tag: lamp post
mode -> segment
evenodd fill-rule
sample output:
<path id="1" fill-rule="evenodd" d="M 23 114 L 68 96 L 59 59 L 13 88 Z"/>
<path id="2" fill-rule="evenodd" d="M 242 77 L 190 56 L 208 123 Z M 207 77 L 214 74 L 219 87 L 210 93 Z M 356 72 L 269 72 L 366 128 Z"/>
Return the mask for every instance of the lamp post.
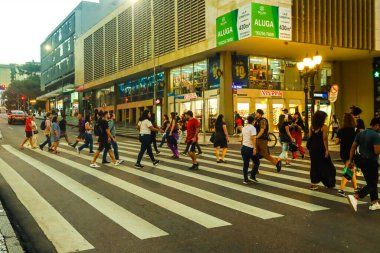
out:
<path id="1" fill-rule="evenodd" d="M 315 101 L 314 97 L 315 85 L 315 81 L 314 79 L 316 74 L 318 74 L 320 65 L 322 61 L 322 56 L 318 55 L 318 51 L 317 54 L 312 58 L 308 57 L 304 58 L 302 62 L 297 62 L 297 67 L 299 71 L 300 79 L 301 84 L 303 79 L 304 81 L 305 104 L 305 130 L 304 139 L 308 139 L 309 127 L 309 113 L 308 106 L 309 90 L 310 90 L 311 108 L 311 118 L 313 117 L 314 113 Z M 310 89 L 308 82 L 310 79 Z"/>

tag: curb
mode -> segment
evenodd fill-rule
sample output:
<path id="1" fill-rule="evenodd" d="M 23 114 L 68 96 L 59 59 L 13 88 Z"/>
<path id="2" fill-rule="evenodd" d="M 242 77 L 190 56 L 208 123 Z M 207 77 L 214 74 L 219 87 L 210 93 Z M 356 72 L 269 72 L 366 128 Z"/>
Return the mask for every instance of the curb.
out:
<path id="1" fill-rule="evenodd" d="M 3 207 L 3 206 L 0 200 L 0 253 L 24 253 L 24 252 L 12 226 L 10 222 L 6 212 Z"/>

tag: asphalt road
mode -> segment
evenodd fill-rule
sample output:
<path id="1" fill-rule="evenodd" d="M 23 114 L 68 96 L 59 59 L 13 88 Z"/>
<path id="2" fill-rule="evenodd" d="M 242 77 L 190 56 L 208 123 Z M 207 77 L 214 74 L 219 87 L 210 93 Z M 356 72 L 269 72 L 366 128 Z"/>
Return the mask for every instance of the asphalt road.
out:
<path id="1" fill-rule="evenodd" d="M 336 191 L 323 188 L 317 191 L 309 191 L 309 159 L 294 161 L 292 167 L 285 167 L 281 173 L 276 173 L 273 166 L 263 160 L 258 178 L 260 184 L 242 185 L 241 166 L 242 162 L 236 146 L 228 152 L 228 164 L 216 164 L 211 147 L 204 147 L 199 160 L 200 170 L 196 172 L 187 170 L 190 165 L 188 156 L 172 161 L 168 148 L 161 148 L 161 164 L 155 168 L 147 157 L 143 159 L 144 169 L 138 170 L 133 167 L 140 145 L 136 139 L 118 138 L 121 157 L 127 161 L 119 167 L 102 165 L 98 170 L 88 167 L 91 158 L 86 149 L 79 155 L 62 140 L 59 155 L 53 155 L 44 150 L 17 149 L 24 135 L 22 124 L 9 126 L 4 119 L 0 119 L 0 129 L 4 138 L 0 142 L 0 196 L 27 252 L 192 252 L 379 252 L 377 241 L 380 235 L 380 211 L 368 211 L 368 198 L 360 205 L 358 214 L 353 212 L 345 199 L 337 196 Z M 341 174 L 342 166 L 336 161 L 338 178 Z M 348 185 L 347 191 L 352 193 L 352 187 Z M 359 176 L 359 181 L 365 180 Z"/>

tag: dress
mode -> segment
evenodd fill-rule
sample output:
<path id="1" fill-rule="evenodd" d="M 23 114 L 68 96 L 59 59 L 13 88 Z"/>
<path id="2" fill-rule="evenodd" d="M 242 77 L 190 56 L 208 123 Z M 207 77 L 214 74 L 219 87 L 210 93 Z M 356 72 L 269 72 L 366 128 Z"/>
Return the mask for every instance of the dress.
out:
<path id="1" fill-rule="evenodd" d="M 224 122 L 220 125 L 215 127 L 215 134 L 214 147 L 226 148 L 228 147 L 227 143 L 227 139 L 224 132 L 223 128 L 224 127 L 222 126 L 227 124 Z"/>
<path id="2" fill-rule="evenodd" d="M 330 156 L 327 158 L 325 158 L 325 149 L 323 141 L 323 133 L 321 129 L 317 132 L 313 131 L 312 130 L 311 141 L 310 155 L 311 163 L 310 178 L 312 184 L 317 184 L 321 181 L 325 186 L 330 188 L 335 187 L 336 179 L 335 181 L 336 171 L 335 167 L 333 164 Z"/>

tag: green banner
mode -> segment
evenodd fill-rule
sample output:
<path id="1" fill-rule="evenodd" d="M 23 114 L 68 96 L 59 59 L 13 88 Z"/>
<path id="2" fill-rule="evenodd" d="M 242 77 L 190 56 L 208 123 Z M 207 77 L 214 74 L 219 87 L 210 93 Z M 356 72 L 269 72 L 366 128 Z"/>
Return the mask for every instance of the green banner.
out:
<path id="1" fill-rule="evenodd" d="M 222 16 L 218 17 L 216 21 L 217 41 L 217 46 L 222 46 L 224 45 L 238 40 L 238 36 L 236 22 L 237 24 L 237 10 L 234 10 Z"/>
<path id="2" fill-rule="evenodd" d="M 233 42 L 253 36 L 259 37 L 280 39 L 287 40 L 291 40 L 292 27 L 291 26 L 291 7 L 279 7 L 256 3 L 252 3 L 232 11 L 221 16 L 216 19 L 216 40 L 217 46 L 222 46 L 227 44 Z"/>
<path id="3" fill-rule="evenodd" d="M 255 3 L 252 3 L 252 34 L 253 36 L 269 38 L 279 38 L 279 30 L 278 11 L 278 7 Z"/>

